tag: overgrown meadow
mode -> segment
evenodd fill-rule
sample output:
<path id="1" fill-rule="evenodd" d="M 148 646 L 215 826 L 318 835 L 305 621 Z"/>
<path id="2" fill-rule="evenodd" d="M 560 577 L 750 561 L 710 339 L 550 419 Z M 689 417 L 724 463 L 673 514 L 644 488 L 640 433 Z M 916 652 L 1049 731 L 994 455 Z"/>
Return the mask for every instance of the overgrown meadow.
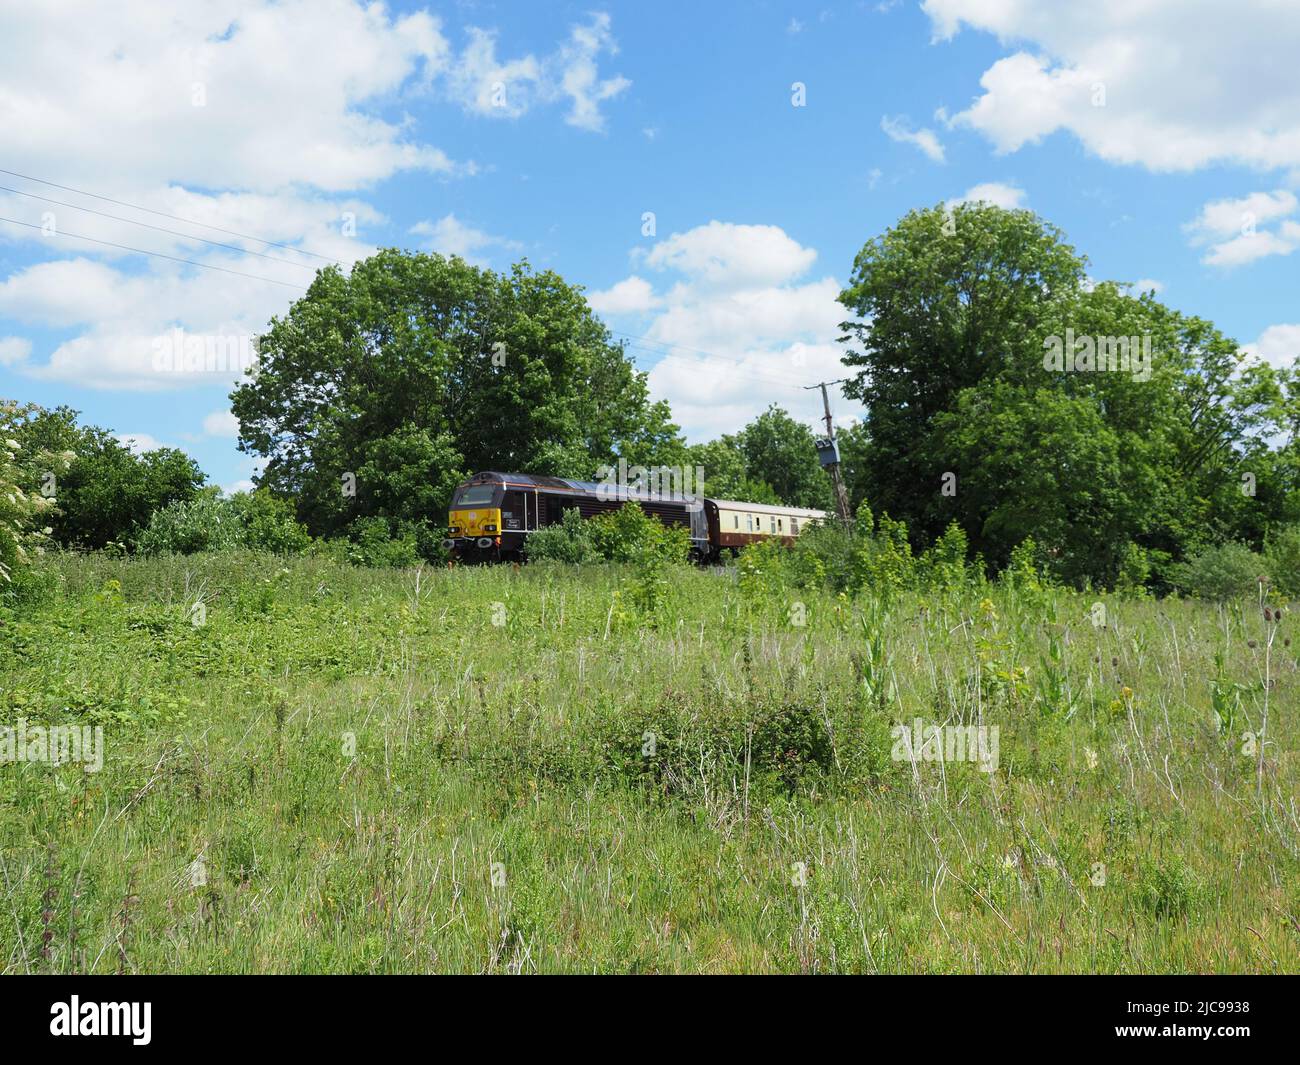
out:
<path id="1" fill-rule="evenodd" d="M 1291 618 L 1246 599 L 1229 605 L 1080 594 L 1025 582 L 972 581 L 884 597 L 798 588 L 781 567 L 669 568 L 655 576 L 617 565 L 365 570 L 331 559 L 232 553 L 155 559 L 57 556 L 44 602 L 0 614 L 0 681 L 8 721 L 102 725 L 103 769 L 16 761 L 0 765 L 0 951 L 5 972 L 1279 972 L 1300 970 L 1300 813 L 1297 809 L 1297 652 Z M 997 726 L 998 767 L 899 757 L 896 723 Z"/>

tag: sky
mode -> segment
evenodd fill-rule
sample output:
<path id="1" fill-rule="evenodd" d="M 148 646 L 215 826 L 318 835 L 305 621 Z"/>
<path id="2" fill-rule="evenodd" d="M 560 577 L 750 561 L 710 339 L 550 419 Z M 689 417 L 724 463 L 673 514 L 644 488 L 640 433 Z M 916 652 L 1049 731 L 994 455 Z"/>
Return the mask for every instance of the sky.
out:
<path id="1" fill-rule="evenodd" d="M 239 453 L 228 397 L 237 373 L 169 371 L 166 356 L 176 336 L 248 340 L 290 307 L 322 264 L 350 264 L 384 246 L 440 252 L 499 270 L 522 258 L 578 284 L 693 443 L 734 431 L 774 402 L 811 424 L 821 413 L 820 395 L 803 387 L 842 376 L 838 294 L 849 280 L 856 251 L 912 209 L 971 199 L 1032 209 L 1089 259 L 1089 277 L 1131 283 L 1183 311 L 1210 319 L 1254 357 L 1287 366 L 1300 350 L 1300 0 L 940 0 L 810 4 L 787 2 L 357 3 L 352 0 L 117 0 L 113 3 L 0 1 L 0 397 L 72 407 L 137 447 L 182 447 L 225 490 L 250 487 L 257 458 Z M 843 425 L 861 411 L 833 389 L 833 412 Z"/>

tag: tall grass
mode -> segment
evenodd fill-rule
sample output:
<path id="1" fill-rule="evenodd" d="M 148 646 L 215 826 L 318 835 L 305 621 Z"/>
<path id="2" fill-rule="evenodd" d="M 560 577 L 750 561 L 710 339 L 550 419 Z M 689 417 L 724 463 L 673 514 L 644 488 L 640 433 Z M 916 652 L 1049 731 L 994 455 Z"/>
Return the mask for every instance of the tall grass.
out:
<path id="1" fill-rule="evenodd" d="M 1295 972 L 1300 954 L 1300 823 L 1297 808 L 1297 657 L 1286 612 L 1272 637 L 1259 605 L 1111 600 L 1050 589 L 965 588 L 853 599 L 720 572 L 676 569 L 653 597 L 638 593 L 639 574 L 611 566 L 366 571 L 324 560 L 236 554 L 143 560 L 64 556 L 50 601 L 0 617 L 0 720 L 102 724 L 106 751 L 103 771 L 25 762 L 0 764 L 0 954 L 5 972 L 814 971 L 913 972 Z M 895 760 L 891 727 L 918 717 L 929 723 L 999 726 L 999 767 Z"/>

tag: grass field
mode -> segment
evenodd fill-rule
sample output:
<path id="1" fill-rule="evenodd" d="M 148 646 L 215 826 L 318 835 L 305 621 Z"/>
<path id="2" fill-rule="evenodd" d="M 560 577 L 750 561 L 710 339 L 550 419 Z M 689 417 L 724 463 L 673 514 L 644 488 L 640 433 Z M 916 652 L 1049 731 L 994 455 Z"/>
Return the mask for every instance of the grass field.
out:
<path id="1" fill-rule="evenodd" d="M 4 972 L 1279 972 L 1300 970 L 1300 843 L 1297 644 L 1288 642 L 1293 613 L 1272 627 L 1258 606 L 1115 599 L 1075 593 L 985 585 L 883 602 L 792 588 L 727 572 L 679 570 L 651 598 L 619 567 L 372 571 L 321 560 L 231 554 L 145 561 L 71 556 L 55 559 L 59 587 L 43 606 L 0 614 L 0 721 L 102 725 L 103 769 L 18 761 L 0 764 L 0 954 Z M 893 724 L 915 721 L 998 727 L 997 765 L 899 759 Z"/>

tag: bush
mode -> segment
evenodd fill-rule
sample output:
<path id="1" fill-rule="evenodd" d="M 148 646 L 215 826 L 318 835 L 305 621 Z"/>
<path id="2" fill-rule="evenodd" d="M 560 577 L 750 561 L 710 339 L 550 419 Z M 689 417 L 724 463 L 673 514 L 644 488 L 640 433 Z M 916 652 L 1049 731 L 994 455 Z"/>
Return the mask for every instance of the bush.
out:
<path id="1" fill-rule="evenodd" d="M 826 586 L 837 592 L 847 589 L 852 584 L 854 559 L 857 542 L 854 532 L 834 519 L 807 525 L 800 533 L 791 549 L 790 568 L 794 580 L 800 587 L 811 588 Z"/>
<path id="2" fill-rule="evenodd" d="M 1290 525 L 1277 530 L 1267 541 L 1265 551 L 1269 572 L 1276 590 L 1288 598 L 1300 598 L 1300 525 Z"/>
<path id="3" fill-rule="evenodd" d="M 589 523 L 581 517 L 577 509 L 564 510 L 561 522 L 537 530 L 529 534 L 526 543 L 526 555 L 531 560 L 547 560 L 571 564 L 585 563 L 598 557 Z"/>
<path id="4" fill-rule="evenodd" d="M 23 429 L 38 408 L 32 406 L 22 407 L 10 400 L 0 403 L 0 585 L 10 585 L 20 567 L 26 567 L 42 550 L 49 529 L 45 524 L 46 517 L 54 509 L 55 501 L 38 490 L 29 490 L 24 486 L 49 474 L 57 475 L 67 468 L 72 456 L 69 452 L 57 454 L 23 445 L 20 441 Z"/>
<path id="5" fill-rule="evenodd" d="M 310 546 L 311 538 L 305 526 L 296 521 L 292 504 L 273 495 L 264 488 L 250 492 L 239 493 L 230 498 L 234 509 L 245 529 L 245 543 L 247 547 L 283 554 L 300 554 Z"/>
<path id="6" fill-rule="evenodd" d="M 1135 543 L 1129 542 L 1122 557 L 1115 587 L 1116 591 L 1127 594 L 1141 596 L 1146 594 L 1146 586 L 1151 576 L 1151 563 L 1148 551 Z"/>
<path id="7" fill-rule="evenodd" d="M 136 537 L 135 546 L 139 554 L 150 555 L 167 553 L 190 554 L 201 552 L 229 550 L 245 546 L 247 530 L 234 503 L 212 492 L 206 492 L 191 500 L 174 502 L 153 512 L 147 527 Z"/>
<path id="8" fill-rule="evenodd" d="M 349 528 L 349 540 L 343 543 L 343 555 L 351 564 L 373 567 L 405 567 L 417 565 L 421 560 L 416 530 L 409 526 L 402 526 L 395 530 L 388 519 L 376 516 L 356 519 Z"/>
<path id="9" fill-rule="evenodd" d="M 1187 562 L 1175 568 L 1175 584 L 1182 592 L 1197 598 L 1219 602 L 1242 598 L 1255 592 L 1258 577 L 1266 572 L 1267 563 L 1264 558 L 1240 543 L 1230 542 L 1219 546 L 1209 547 L 1192 556 Z"/>
<path id="10" fill-rule="evenodd" d="M 616 510 L 599 515 L 589 521 L 591 539 L 597 553 L 607 560 L 626 563 L 661 562 L 686 562 L 690 549 L 690 533 L 684 526 L 668 526 L 647 514 L 639 505 L 628 503 Z"/>

